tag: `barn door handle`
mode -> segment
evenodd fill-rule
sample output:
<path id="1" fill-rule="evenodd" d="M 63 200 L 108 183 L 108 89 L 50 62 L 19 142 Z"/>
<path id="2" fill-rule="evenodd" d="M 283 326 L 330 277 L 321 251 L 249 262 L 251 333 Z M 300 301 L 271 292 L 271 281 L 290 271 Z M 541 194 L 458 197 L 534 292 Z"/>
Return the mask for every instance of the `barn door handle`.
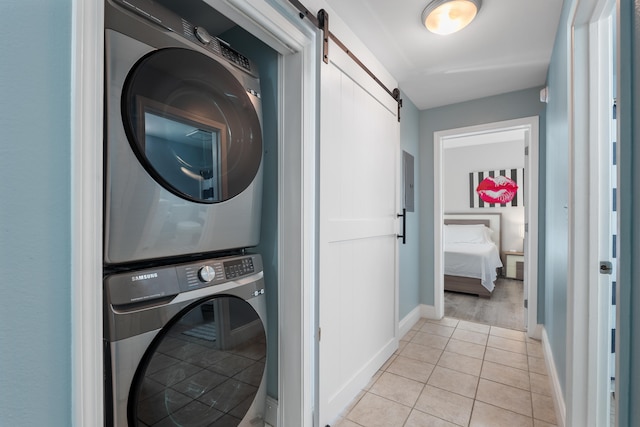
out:
<path id="1" fill-rule="evenodd" d="M 401 238 L 402 240 L 402 244 L 406 244 L 406 208 L 403 208 L 402 213 L 403 214 L 397 214 L 398 218 L 402 217 L 402 233 L 401 235 L 397 235 L 397 238 Z"/>

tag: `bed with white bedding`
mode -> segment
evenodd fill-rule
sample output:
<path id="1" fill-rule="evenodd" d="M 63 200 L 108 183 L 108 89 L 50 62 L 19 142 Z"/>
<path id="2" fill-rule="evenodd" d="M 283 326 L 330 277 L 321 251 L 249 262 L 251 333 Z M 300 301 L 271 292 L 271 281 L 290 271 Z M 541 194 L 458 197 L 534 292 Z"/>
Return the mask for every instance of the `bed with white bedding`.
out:
<path id="1" fill-rule="evenodd" d="M 455 214 L 445 214 L 445 223 L 443 232 L 444 254 L 444 290 L 468 293 L 484 297 L 490 297 L 495 285 L 495 281 L 497 277 L 497 269 L 502 267 L 499 245 L 500 241 L 500 214 L 473 215 Z"/>

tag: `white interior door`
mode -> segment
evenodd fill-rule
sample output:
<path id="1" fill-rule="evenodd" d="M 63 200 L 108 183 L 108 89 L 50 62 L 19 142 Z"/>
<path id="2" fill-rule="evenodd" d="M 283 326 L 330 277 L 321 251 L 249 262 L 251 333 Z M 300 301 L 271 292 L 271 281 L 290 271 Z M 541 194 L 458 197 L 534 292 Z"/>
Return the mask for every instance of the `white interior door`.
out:
<path id="1" fill-rule="evenodd" d="M 569 274 L 567 298 L 567 360 L 572 361 L 567 367 L 566 396 L 566 424 L 599 427 L 611 426 L 611 393 L 610 354 L 612 343 L 610 318 L 612 281 L 616 271 L 601 271 L 602 263 L 614 262 L 614 235 L 613 189 L 616 181 L 613 165 L 612 137 L 615 133 L 612 120 L 613 80 L 613 55 L 615 43 L 613 36 L 613 14 L 615 2 L 611 0 L 596 0 L 592 4 L 578 5 L 573 18 L 571 72 L 572 81 L 571 106 L 571 149 L 569 225 L 570 223 Z"/>
<path id="2" fill-rule="evenodd" d="M 594 43 L 600 51 L 602 59 L 591 65 L 596 67 L 599 81 L 597 103 L 594 107 L 593 132 L 597 138 L 592 149 L 592 155 L 595 159 L 592 172 L 597 178 L 598 200 L 596 209 L 597 242 L 596 247 L 597 259 L 592 259 L 592 264 L 599 263 L 599 268 L 592 271 L 600 273 L 594 283 L 599 284 L 593 293 L 596 299 L 593 311 L 590 315 L 591 323 L 590 327 L 597 330 L 598 349 L 599 353 L 596 357 L 597 387 L 595 399 L 598 403 L 595 410 L 591 410 L 598 426 L 612 426 L 616 424 L 611 416 L 612 393 L 614 389 L 615 367 L 615 353 L 611 350 L 614 345 L 613 336 L 615 330 L 616 310 L 614 298 L 617 269 L 615 244 L 617 225 L 616 195 L 617 177 L 615 147 L 616 138 L 615 111 L 613 96 L 613 33 L 612 16 L 593 25 L 593 33 Z"/>
<path id="3" fill-rule="evenodd" d="M 320 216 L 319 290 L 318 410 L 319 425 L 330 424 L 366 384 L 371 377 L 397 348 L 397 218 L 400 144 L 396 102 L 339 49 L 332 44 L 330 63 L 321 65 Z"/>

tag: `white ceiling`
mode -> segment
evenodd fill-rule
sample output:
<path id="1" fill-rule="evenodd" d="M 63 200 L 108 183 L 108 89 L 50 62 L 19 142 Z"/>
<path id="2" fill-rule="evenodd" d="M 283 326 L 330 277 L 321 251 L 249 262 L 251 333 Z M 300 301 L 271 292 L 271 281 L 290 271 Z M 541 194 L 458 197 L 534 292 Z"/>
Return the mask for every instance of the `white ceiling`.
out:
<path id="1" fill-rule="evenodd" d="M 484 0 L 480 11 L 475 20 L 468 27 L 456 34 L 441 36 L 430 33 L 421 23 L 421 13 L 430 0 L 326 0 L 329 5 L 350 27 L 398 81 L 400 89 L 421 110 L 544 85 L 562 6 L 562 0 Z"/>

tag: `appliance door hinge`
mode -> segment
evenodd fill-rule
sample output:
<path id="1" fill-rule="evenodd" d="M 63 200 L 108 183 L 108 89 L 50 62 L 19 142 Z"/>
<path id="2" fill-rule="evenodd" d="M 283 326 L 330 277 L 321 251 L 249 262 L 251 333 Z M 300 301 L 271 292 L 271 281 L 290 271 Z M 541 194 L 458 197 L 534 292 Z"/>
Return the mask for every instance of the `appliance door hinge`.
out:
<path id="1" fill-rule="evenodd" d="M 321 328 L 318 328 L 318 341 L 322 340 L 321 339 Z"/>
<path id="2" fill-rule="evenodd" d="M 528 309 L 528 299 L 525 299 L 524 302 L 524 308 L 527 309 Z"/>
<path id="3" fill-rule="evenodd" d="M 529 146 L 525 146 L 524 151 L 525 156 L 528 156 L 529 154 Z"/>

